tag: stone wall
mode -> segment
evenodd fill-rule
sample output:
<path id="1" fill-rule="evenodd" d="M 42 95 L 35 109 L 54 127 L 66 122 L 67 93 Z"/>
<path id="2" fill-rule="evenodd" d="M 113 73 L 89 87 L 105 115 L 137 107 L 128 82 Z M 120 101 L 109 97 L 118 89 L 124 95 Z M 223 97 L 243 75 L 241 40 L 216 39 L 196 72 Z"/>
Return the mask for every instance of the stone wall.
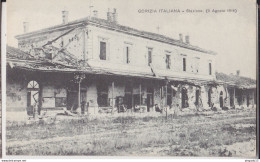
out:
<path id="1" fill-rule="evenodd" d="M 26 111 L 27 103 L 27 89 L 26 84 L 21 81 L 17 81 L 13 82 L 7 82 L 6 89 L 6 103 L 7 105 L 6 110 L 9 111 Z"/>

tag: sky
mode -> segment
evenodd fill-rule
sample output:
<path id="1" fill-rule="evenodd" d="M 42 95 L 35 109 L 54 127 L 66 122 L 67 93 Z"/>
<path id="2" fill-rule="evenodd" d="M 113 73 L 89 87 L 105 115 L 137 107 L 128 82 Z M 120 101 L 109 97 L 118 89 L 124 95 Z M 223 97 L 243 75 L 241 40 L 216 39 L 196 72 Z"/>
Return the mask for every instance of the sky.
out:
<path id="1" fill-rule="evenodd" d="M 240 75 L 256 79 L 256 47 L 257 43 L 256 38 L 256 2 L 253 0 L 72 0 L 7 0 L 7 44 L 11 46 L 17 47 L 17 41 L 13 36 L 23 34 L 23 22 L 29 22 L 29 32 L 52 26 L 57 25 L 62 23 L 62 18 L 61 11 L 65 10 L 69 11 L 69 21 L 86 17 L 90 15 L 90 7 L 88 6 L 93 6 L 91 10 L 98 10 L 98 17 L 106 19 L 106 13 L 108 9 L 116 8 L 118 13 L 118 23 L 138 29 L 162 34 L 179 40 L 179 33 L 190 36 L 190 43 L 205 49 L 213 51 L 217 53 L 216 62 L 216 71 L 228 74 L 235 74 L 236 70 L 240 70 Z M 173 10 L 180 10 L 180 12 L 162 13 L 159 12 L 160 9 Z M 146 10 L 156 10 L 156 13 L 140 12 Z M 187 10 L 200 10 L 204 12 L 187 12 Z M 212 12 L 214 10 L 225 10 L 226 12 Z M 227 12 L 231 8 L 233 12 Z M 207 8 L 210 12 L 206 13 Z M 159 32 L 157 28 L 159 25 Z"/>

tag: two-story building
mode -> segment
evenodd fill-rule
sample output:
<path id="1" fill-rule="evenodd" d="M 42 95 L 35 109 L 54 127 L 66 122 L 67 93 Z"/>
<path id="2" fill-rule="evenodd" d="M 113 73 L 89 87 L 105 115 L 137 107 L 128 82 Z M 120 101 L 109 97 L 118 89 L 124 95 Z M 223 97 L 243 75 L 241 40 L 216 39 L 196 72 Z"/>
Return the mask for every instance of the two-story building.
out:
<path id="1" fill-rule="evenodd" d="M 63 24 L 58 25 L 33 32 L 28 32 L 28 23 L 24 22 L 24 29 L 25 33 L 17 36 L 18 44 L 18 49 L 11 47 L 7 47 L 7 111 L 26 111 L 30 107 L 36 107 L 39 111 L 49 109 L 66 108 L 70 110 L 79 108 L 79 104 L 87 105 L 87 113 L 92 113 L 118 111 L 118 107 L 124 105 L 125 110 L 132 111 L 142 111 L 147 112 L 154 111 L 154 106 L 165 107 L 164 106 L 195 109 L 207 109 L 213 106 L 218 107 L 231 106 L 224 101 L 227 91 L 234 93 L 235 86 L 227 89 L 223 82 L 216 80 L 215 71 L 215 63 L 216 53 L 191 45 L 189 37 L 181 34 L 178 40 L 159 34 L 142 31 L 118 24 L 117 20 L 118 14 L 114 8 L 113 12 L 108 11 L 106 20 L 97 17 L 97 11 L 94 12 L 94 16 L 74 21 L 68 22 L 68 11 L 62 11 Z"/>

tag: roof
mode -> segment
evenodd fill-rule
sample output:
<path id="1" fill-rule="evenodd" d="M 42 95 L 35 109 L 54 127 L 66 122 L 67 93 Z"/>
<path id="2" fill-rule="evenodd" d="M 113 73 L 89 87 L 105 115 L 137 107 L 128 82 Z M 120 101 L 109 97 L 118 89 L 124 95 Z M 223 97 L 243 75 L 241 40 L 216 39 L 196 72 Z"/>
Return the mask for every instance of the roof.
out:
<path id="1" fill-rule="evenodd" d="M 216 79 L 225 83 L 233 84 L 234 85 L 241 88 L 245 88 L 249 89 L 252 88 L 256 88 L 256 84 L 257 84 L 256 80 L 249 78 L 241 76 L 234 75 L 232 74 L 228 75 L 223 73 L 217 72 L 216 73 Z"/>
<path id="2" fill-rule="evenodd" d="M 158 76 L 155 76 L 151 69 L 147 68 L 137 72 L 134 68 L 128 68 L 128 70 L 123 69 L 117 70 L 119 68 L 115 68 L 109 69 L 100 67 L 88 61 L 84 63 L 80 62 L 75 63 L 72 59 L 48 59 L 48 57 L 41 57 L 37 56 L 37 58 L 14 47 L 7 46 L 7 65 L 12 68 L 24 69 L 30 71 L 53 72 L 72 73 L 79 72 L 77 73 L 95 74 L 114 75 L 131 77 L 146 78 L 154 79 L 159 80 L 165 80 L 166 78 L 170 80 L 179 81 L 192 82 L 192 83 L 196 82 L 196 84 L 208 82 L 208 80 L 197 78 L 186 78 L 175 76 L 167 76 L 162 75 Z M 43 50 L 44 55 L 46 51 Z M 62 52 L 59 54 L 63 54 Z M 70 54 L 66 54 L 66 56 Z"/>
<path id="3" fill-rule="evenodd" d="M 13 47 L 7 46 L 7 63 L 11 68 L 15 67 L 16 68 L 23 69 L 31 71 L 54 72 L 61 72 L 68 73 L 72 72 L 89 73 L 93 74 L 116 75 L 120 75 L 136 77 L 148 78 L 159 79 L 161 80 L 166 78 L 158 77 L 154 76 L 153 72 L 151 71 L 148 73 L 121 73 L 117 71 L 112 71 L 104 69 L 96 69 L 91 67 L 88 63 L 84 66 L 80 66 L 82 65 L 69 62 L 67 60 L 59 61 L 51 61 L 47 59 L 41 58 L 36 58 L 33 56 L 18 49 Z M 229 85 L 245 88 L 256 88 L 256 80 L 245 77 L 233 75 L 229 75 L 222 73 L 216 72 L 216 80 L 204 82 L 208 84 L 210 83 L 214 83 L 218 84 L 225 83 Z M 176 78 L 173 80 L 180 81 L 190 83 L 203 84 L 203 81 L 194 79 L 188 79 Z M 173 78 L 168 78 L 171 79 Z"/>
<path id="4" fill-rule="evenodd" d="M 7 45 L 6 49 L 7 57 L 10 58 L 18 59 L 31 60 L 36 60 L 33 56 L 25 52 L 24 52 L 21 50 L 17 48 L 12 47 Z"/>
<path id="5" fill-rule="evenodd" d="M 66 24 L 62 24 L 54 26 L 40 30 L 19 35 L 16 36 L 17 39 L 26 38 L 27 38 L 34 35 L 48 32 L 60 29 L 66 27 L 70 27 L 81 24 L 86 25 L 93 25 L 111 30 L 113 30 L 124 33 L 141 37 L 146 38 L 153 40 L 158 41 L 185 48 L 209 54 L 215 55 L 216 53 L 212 51 L 203 49 L 199 47 L 183 42 L 179 40 L 175 39 L 159 34 L 145 31 L 139 30 L 118 24 L 107 20 L 94 17 L 89 17 L 81 19 L 73 21 L 72 21 Z"/>

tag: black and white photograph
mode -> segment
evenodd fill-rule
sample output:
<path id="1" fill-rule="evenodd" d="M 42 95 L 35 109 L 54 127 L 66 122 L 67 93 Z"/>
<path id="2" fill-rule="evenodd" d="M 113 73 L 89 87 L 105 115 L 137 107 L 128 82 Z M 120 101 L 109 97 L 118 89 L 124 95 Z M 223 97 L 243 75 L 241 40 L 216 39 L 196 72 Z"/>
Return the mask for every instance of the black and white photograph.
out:
<path id="1" fill-rule="evenodd" d="M 258 107 L 257 80 L 257 5 L 255 0 L 72 0 L 8 0 L 6 16 L 6 105 L 2 105 L 5 112 L 3 156 L 10 157 L 22 156 L 27 157 L 57 157 L 61 156 L 84 157 L 147 157 L 190 158 L 194 157 L 209 158 L 238 158 L 257 159 L 257 111 Z"/>

